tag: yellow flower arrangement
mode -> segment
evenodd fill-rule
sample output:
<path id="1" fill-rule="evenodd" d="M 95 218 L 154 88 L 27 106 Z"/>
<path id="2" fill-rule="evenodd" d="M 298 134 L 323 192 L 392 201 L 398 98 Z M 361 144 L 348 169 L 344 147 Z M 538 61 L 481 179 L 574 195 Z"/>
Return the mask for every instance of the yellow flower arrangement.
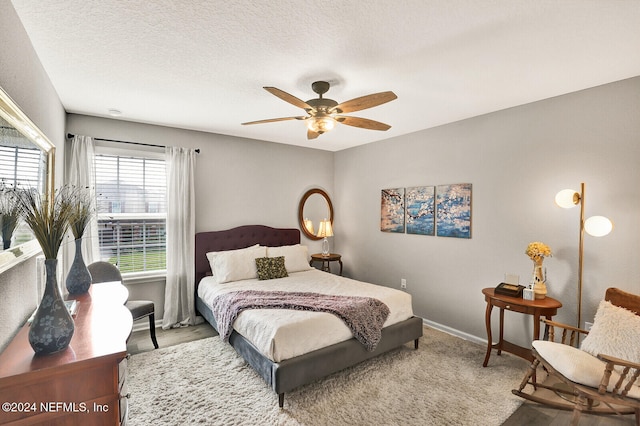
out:
<path id="1" fill-rule="evenodd" d="M 541 242 L 530 242 L 525 251 L 525 253 L 537 264 L 542 264 L 542 260 L 546 257 L 551 257 L 552 255 L 551 249 L 545 244 Z"/>

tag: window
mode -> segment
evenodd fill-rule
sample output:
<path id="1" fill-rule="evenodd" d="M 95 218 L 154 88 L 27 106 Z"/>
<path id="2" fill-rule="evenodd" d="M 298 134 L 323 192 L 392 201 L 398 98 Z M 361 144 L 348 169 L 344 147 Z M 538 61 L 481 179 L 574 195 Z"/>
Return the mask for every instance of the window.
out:
<path id="1" fill-rule="evenodd" d="M 13 146 L 0 146 L 0 179 L 7 187 L 22 188 L 28 188 L 33 187 L 41 191 L 43 187 L 45 169 L 45 155 L 37 148 L 33 148 Z"/>
<path id="2" fill-rule="evenodd" d="M 164 159 L 105 154 L 97 153 L 95 157 L 96 204 L 101 257 L 111 263 L 117 265 L 122 273 L 157 271 L 166 270 L 166 183 L 165 164 Z"/>
<path id="3" fill-rule="evenodd" d="M 35 147 L 13 128 L 2 125 L 2 120 L 0 117 L 0 217 L 8 208 L 10 212 L 14 208 L 13 203 L 3 196 L 2 188 L 10 189 L 14 188 L 23 189 L 33 188 L 42 194 L 44 187 L 46 168 L 46 154 L 39 149 Z M 17 225 L 11 232 L 3 234 L 7 241 L 2 241 L 3 235 L 0 235 L 0 253 L 3 247 L 15 247 L 33 239 L 33 233 L 23 220 L 18 220 Z"/>

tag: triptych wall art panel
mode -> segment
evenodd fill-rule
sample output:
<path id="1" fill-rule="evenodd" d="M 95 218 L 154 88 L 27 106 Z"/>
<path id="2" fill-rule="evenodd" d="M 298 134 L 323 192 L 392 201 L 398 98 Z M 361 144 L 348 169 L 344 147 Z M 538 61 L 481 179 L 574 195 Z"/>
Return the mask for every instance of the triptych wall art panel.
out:
<path id="1" fill-rule="evenodd" d="M 471 238 L 471 202 L 472 184 L 468 183 L 431 186 L 426 186 L 403 188 L 383 189 L 381 193 L 381 231 L 386 232 L 403 233 L 446 237 Z"/>
<path id="2" fill-rule="evenodd" d="M 404 233 L 405 231 L 405 225 L 404 192 L 404 188 L 382 189 L 381 200 L 381 230 L 385 232 Z"/>
<path id="3" fill-rule="evenodd" d="M 435 196 L 435 186 L 423 186 L 419 187 L 406 188 L 405 200 L 406 204 L 406 232 L 410 234 L 430 235 L 434 235 L 435 227 L 435 204 L 434 200 Z"/>
<path id="4" fill-rule="evenodd" d="M 437 204 L 437 215 L 436 224 L 438 236 L 464 238 L 470 238 L 471 234 L 471 184 L 455 184 L 451 185 L 438 185 L 436 198 Z"/>

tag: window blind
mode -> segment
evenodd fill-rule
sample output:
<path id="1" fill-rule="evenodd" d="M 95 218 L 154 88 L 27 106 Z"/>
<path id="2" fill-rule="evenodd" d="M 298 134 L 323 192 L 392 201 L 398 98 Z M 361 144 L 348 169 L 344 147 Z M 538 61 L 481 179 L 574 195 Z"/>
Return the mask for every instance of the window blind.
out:
<path id="1" fill-rule="evenodd" d="M 0 180 L 6 185 L 18 188 L 35 188 L 39 190 L 43 190 L 44 174 L 46 169 L 44 166 L 44 157 L 41 151 L 36 148 L 31 148 L 4 146 L 0 146 Z"/>
<path id="2" fill-rule="evenodd" d="M 166 270 L 166 177 L 164 160 L 151 158 L 100 154 L 95 154 L 96 206 L 98 220 L 99 242 L 102 257 L 107 258 L 109 262 L 117 265 L 122 273 Z"/>

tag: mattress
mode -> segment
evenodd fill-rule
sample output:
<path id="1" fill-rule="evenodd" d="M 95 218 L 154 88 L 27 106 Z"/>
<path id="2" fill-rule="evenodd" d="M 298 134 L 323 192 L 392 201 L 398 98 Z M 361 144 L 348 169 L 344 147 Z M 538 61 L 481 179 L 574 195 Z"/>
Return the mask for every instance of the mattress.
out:
<path id="1" fill-rule="evenodd" d="M 349 329 L 342 320 L 330 313 L 275 309 L 251 309 L 241 312 L 233 326 L 235 330 L 249 341 L 265 356 L 275 363 L 353 338 Z M 232 291 L 249 290 L 311 292 L 336 295 L 373 297 L 385 303 L 390 311 L 384 327 L 403 321 L 413 316 L 411 294 L 394 289 L 355 280 L 312 269 L 306 271 L 290 273 L 288 277 L 268 280 L 249 279 L 218 284 L 213 277 L 204 277 L 197 288 L 200 299 L 211 308 L 213 300 L 220 294 Z"/>

